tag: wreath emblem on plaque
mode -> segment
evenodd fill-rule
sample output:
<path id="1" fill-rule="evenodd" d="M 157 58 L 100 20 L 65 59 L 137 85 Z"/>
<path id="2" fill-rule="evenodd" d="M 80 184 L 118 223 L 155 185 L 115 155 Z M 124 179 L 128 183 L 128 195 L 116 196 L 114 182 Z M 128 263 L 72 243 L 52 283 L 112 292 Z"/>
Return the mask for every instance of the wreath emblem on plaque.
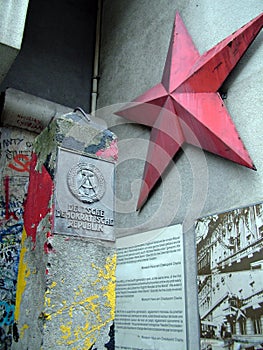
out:
<path id="1" fill-rule="evenodd" d="M 68 173 L 67 178 L 68 187 L 73 195 L 81 201 L 87 203 L 92 203 L 100 200 L 103 196 L 105 192 L 105 181 L 103 176 L 100 170 L 92 164 L 86 163 L 79 163 L 71 168 Z"/>

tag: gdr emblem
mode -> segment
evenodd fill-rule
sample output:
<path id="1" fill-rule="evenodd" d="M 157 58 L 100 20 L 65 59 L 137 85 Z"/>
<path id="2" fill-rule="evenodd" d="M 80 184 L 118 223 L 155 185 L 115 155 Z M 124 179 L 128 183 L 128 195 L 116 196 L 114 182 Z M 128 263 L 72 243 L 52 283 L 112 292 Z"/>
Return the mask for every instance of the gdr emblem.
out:
<path id="1" fill-rule="evenodd" d="M 103 196 L 105 192 L 105 181 L 103 176 L 99 169 L 92 164 L 86 163 L 79 163 L 71 168 L 68 173 L 67 178 L 68 187 L 73 195 L 78 199 L 83 202 L 88 203 L 92 203 L 100 200 Z"/>

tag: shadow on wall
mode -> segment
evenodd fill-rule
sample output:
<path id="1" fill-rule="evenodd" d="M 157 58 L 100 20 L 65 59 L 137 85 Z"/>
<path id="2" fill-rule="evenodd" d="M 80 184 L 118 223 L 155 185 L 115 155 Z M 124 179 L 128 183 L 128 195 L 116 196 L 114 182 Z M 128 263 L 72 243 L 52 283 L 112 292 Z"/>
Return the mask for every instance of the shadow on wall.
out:
<path id="1" fill-rule="evenodd" d="M 9 87 L 15 88 L 34 95 L 62 104 L 73 107 L 80 106 L 89 112 L 90 100 L 91 84 L 95 37 L 96 22 L 97 0 L 80 0 L 74 1 L 70 0 L 44 1 L 36 0 L 29 2 L 27 17 L 25 28 L 23 41 L 21 50 L 5 79 L 0 86 L 0 90 L 3 91 Z"/>

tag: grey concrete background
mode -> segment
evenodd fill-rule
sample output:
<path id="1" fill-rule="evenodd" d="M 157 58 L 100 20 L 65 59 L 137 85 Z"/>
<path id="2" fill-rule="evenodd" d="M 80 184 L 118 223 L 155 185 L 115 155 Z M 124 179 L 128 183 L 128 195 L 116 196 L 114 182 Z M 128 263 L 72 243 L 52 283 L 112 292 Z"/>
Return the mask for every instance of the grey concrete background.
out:
<path id="1" fill-rule="evenodd" d="M 98 115 L 104 117 L 117 133 L 120 141 L 120 160 L 118 168 L 120 178 L 118 182 L 120 199 L 124 201 L 132 198 L 125 210 L 130 211 L 118 224 L 123 228 L 138 225 L 152 213 L 151 208 L 160 207 L 163 188 L 174 172 L 179 172 L 171 181 L 168 190 L 176 189 L 172 196 L 180 196 L 176 202 L 180 199 L 176 214 L 171 223 L 182 222 L 186 217 L 186 213 L 195 206 L 200 207 L 189 219 L 261 200 L 262 196 L 261 116 L 262 76 L 262 32 L 257 38 L 221 89 L 228 93 L 225 102 L 240 135 L 258 170 L 255 172 L 190 146 L 185 146 L 184 151 L 166 173 L 163 185 L 158 188 L 140 214 L 131 215 L 136 206 L 137 193 L 132 197 L 130 186 L 136 191 L 139 184 L 131 184 L 136 179 L 141 179 L 147 145 L 142 145 L 149 136 L 149 129 L 138 125 L 131 125 L 122 118 L 115 117 L 112 112 L 118 109 L 122 103 L 127 103 L 160 81 L 169 43 L 175 11 L 179 11 L 201 54 L 263 11 L 263 5 L 258 0 L 233 2 L 205 1 L 134 1 L 124 4 L 118 0 L 110 2 L 104 1 L 104 11 L 101 62 L 101 76 Z M 166 220 L 159 217 L 159 225 L 163 225 Z M 151 224 L 145 224 L 145 228 L 152 228 Z M 128 182 L 124 192 L 123 182 Z M 120 213 L 123 209 L 123 203 L 120 204 Z"/>
<path id="2" fill-rule="evenodd" d="M 93 64 L 95 35 L 97 0 L 79 0 L 75 1 L 67 0 L 46 1 L 38 0 L 29 1 L 29 3 L 24 34 L 21 50 L 8 73 L 0 86 L 0 91 L 4 91 L 8 87 L 14 88 L 22 91 L 72 108 L 79 106 L 89 112 L 90 104 L 91 83 Z M 21 11 L 13 15 L 13 21 L 19 19 L 21 15 Z M 4 31 L 5 37 L 10 35 L 10 29 L 8 26 Z M 20 0 L 15 3 L 24 2 Z M 11 1 L 2 1 L 5 3 Z"/>
<path id="3" fill-rule="evenodd" d="M 117 214 L 117 234 L 121 236 L 178 223 L 184 223 L 185 241 L 187 302 L 189 326 L 188 331 L 189 349 L 198 349 L 198 315 L 197 311 L 195 238 L 193 225 L 196 218 L 213 213 L 226 211 L 232 208 L 241 207 L 262 201 L 263 196 L 262 175 L 263 168 L 262 149 L 262 102 L 263 82 L 262 69 L 263 46 L 262 42 L 263 36 L 261 32 L 224 84 L 222 90 L 228 94 L 225 102 L 239 133 L 257 168 L 257 172 L 186 145 L 181 153 L 165 172 L 161 184 L 156 188 L 143 209 L 139 213 L 135 211 L 147 148 L 147 142 L 150 132 L 148 128 L 128 122 L 112 114 L 126 103 L 132 100 L 160 81 L 167 53 L 175 12 L 179 12 L 198 50 L 202 54 L 263 11 L 263 2 L 256 0 L 241 0 L 237 1 L 221 0 L 190 0 L 186 1 L 162 0 L 128 1 L 104 0 L 104 9 L 101 58 L 101 76 L 97 115 L 105 119 L 119 137 L 119 161 L 116 174 Z"/>

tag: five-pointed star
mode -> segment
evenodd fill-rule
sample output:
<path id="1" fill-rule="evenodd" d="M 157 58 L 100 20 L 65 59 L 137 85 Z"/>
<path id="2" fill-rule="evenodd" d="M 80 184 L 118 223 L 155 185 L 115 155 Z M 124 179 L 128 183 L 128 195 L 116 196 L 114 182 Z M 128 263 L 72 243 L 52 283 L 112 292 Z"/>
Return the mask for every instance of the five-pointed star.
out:
<path id="1" fill-rule="evenodd" d="M 262 28 L 263 24 L 263 13 L 212 48 L 201 56 L 195 47 L 189 34 L 178 12 L 175 19 L 171 40 L 163 74 L 162 81 L 119 111 L 116 114 L 148 126 L 152 127 L 147 157 L 144 170 L 143 181 L 137 206 L 137 210 L 143 206 L 150 192 L 170 161 L 185 142 L 193 145 L 253 169 L 255 168 L 238 134 L 222 99 L 217 91 Z"/>

